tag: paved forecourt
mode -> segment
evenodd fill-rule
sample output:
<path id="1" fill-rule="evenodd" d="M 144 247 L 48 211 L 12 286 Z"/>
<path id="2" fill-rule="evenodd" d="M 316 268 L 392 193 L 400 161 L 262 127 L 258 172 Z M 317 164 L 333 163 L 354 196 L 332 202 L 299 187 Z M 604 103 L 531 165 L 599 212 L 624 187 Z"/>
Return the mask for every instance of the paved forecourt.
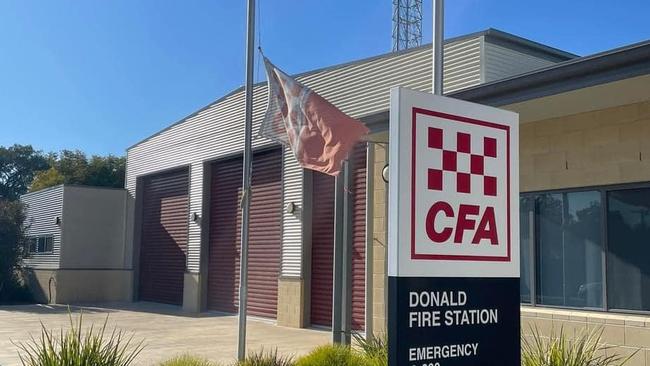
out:
<path id="1" fill-rule="evenodd" d="M 92 323 L 99 327 L 109 315 L 109 331 L 115 326 L 129 332 L 135 332 L 135 340 L 144 339 L 146 347 L 138 359 L 137 365 L 152 365 L 179 354 L 188 353 L 224 363 L 233 361 L 236 357 L 237 343 L 237 317 L 231 315 L 203 314 L 197 317 L 184 314 L 178 307 L 148 303 L 137 303 L 83 307 L 84 324 L 88 326 Z M 17 348 L 13 343 L 28 341 L 31 335 L 36 338 L 40 336 L 40 321 L 49 329 L 58 330 L 69 327 L 68 307 L 59 305 L 26 305 L 22 306 L 0 306 L 0 366 L 20 365 Z M 315 347 L 330 342 L 331 334 L 326 331 L 280 327 L 266 320 L 250 319 L 248 323 L 248 351 L 276 350 L 285 355 L 300 355 L 306 353 Z M 75 320 L 82 308 L 72 307 Z"/>

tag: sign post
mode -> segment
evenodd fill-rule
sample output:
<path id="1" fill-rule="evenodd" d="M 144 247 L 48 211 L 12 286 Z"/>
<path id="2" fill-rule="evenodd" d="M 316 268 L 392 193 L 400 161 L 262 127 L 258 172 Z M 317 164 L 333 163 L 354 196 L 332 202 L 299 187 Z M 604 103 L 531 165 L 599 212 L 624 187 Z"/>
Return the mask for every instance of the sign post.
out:
<path id="1" fill-rule="evenodd" d="M 519 254 L 518 115 L 509 111 L 397 87 L 391 90 L 390 121 L 389 249 L 388 318 L 389 366 L 476 366 L 481 365 L 520 366 Z"/>

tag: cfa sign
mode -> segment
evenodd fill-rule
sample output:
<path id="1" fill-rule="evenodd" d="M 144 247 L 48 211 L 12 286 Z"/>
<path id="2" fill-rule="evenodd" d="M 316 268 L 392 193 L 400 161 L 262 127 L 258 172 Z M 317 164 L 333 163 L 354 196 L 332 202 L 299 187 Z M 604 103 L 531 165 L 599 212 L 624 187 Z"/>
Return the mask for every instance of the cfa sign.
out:
<path id="1" fill-rule="evenodd" d="M 414 365 L 438 366 L 449 365 L 519 365 L 519 264 L 518 115 L 511 112 L 445 97 L 398 88 L 391 89 L 390 123 L 389 246 L 389 361 L 391 366 Z"/>

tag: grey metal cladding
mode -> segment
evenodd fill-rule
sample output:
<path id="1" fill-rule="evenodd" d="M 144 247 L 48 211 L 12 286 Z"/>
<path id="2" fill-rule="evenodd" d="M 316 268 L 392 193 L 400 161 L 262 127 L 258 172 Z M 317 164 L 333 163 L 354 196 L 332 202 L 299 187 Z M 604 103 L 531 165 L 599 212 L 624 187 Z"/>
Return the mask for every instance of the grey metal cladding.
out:
<path id="1" fill-rule="evenodd" d="M 484 47 L 485 82 L 489 82 L 506 78 L 511 76 L 525 73 L 556 64 L 556 62 L 529 54 L 516 49 L 509 48 L 503 45 L 486 41 Z"/>
<path id="2" fill-rule="evenodd" d="M 64 186 L 61 185 L 31 193 L 21 196 L 20 200 L 26 205 L 26 213 L 28 229 L 27 230 L 29 236 L 53 235 L 53 253 L 35 253 L 24 259 L 24 263 L 26 267 L 38 269 L 58 269 L 60 265 L 61 235 L 63 222 L 57 226 L 56 217 L 62 218 L 63 213 L 64 191 Z"/>

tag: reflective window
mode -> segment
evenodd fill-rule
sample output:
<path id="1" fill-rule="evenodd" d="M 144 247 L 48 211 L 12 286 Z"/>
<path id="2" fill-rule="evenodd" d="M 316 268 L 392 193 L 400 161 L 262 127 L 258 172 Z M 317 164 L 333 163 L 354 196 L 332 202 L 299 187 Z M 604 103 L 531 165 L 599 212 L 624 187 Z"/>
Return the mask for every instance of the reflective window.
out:
<path id="1" fill-rule="evenodd" d="M 51 253 L 53 250 L 53 236 L 40 236 L 38 237 L 31 237 L 29 240 L 29 253 Z"/>
<path id="2" fill-rule="evenodd" d="M 601 194 L 597 191 L 588 191 L 584 192 L 554 193 L 537 195 L 536 204 L 537 219 L 536 226 L 537 243 L 536 260 L 537 273 L 536 284 L 536 299 L 538 304 L 575 307 L 598 308 L 602 307 L 602 245 Z"/>
<path id="3" fill-rule="evenodd" d="M 521 303 L 531 303 L 532 274 L 531 269 L 531 254 L 533 249 L 532 234 L 532 221 L 534 221 L 534 197 L 530 196 L 525 196 L 520 198 L 520 287 Z"/>
<path id="4" fill-rule="evenodd" d="M 608 244 L 607 274 L 608 288 L 608 304 L 611 309 L 637 310 L 650 311 L 650 189 L 644 188 L 608 192 L 607 230 Z"/>

